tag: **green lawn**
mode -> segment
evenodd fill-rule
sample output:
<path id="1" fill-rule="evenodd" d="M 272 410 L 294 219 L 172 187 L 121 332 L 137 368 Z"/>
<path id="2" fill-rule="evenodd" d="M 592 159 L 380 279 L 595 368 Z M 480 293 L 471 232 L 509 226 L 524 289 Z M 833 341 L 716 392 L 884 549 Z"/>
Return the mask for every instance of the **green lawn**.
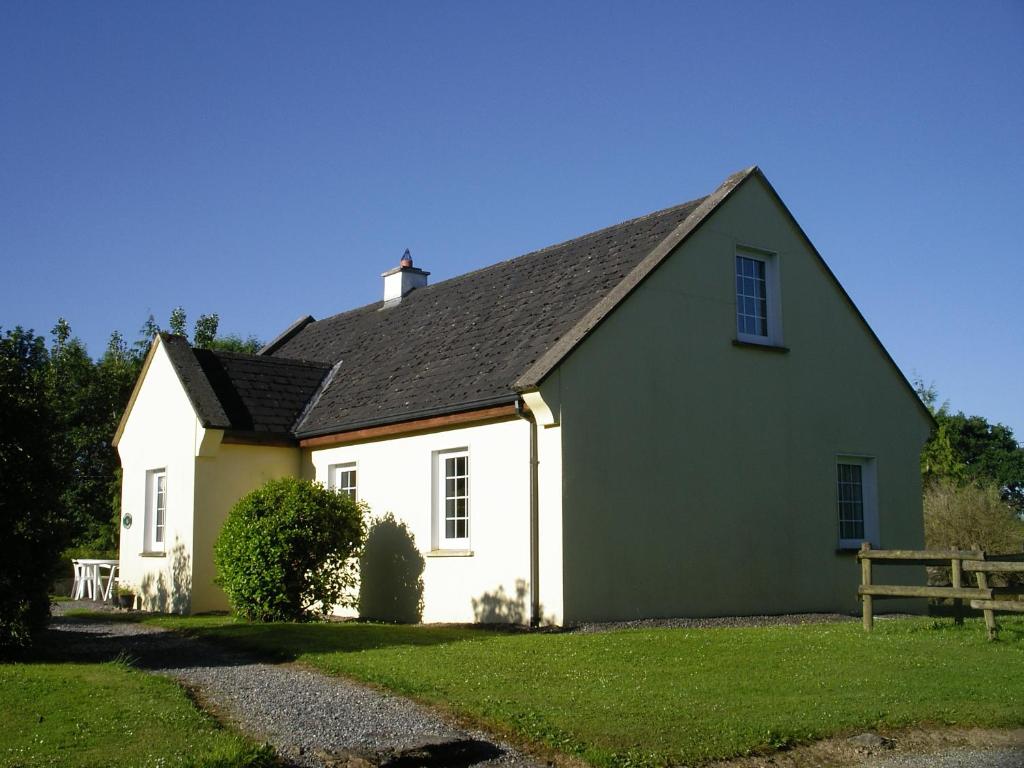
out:
<path id="1" fill-rule="evenodd" d="M 78 768 L 157 767 L 234 768 L 276 765 L 269 751 L 226 729 L 195 708 L 182 689 L 170 680 L 149 675 L 118 663 L 90 664 L 13 663 L 0 665 L 0 767 L 9 768 L 64 766 Z"/>
<path id="2" fill-rule="evenodd" d="M 999 643 L 989 643 L 979 622 L 970 619 L 961 627 L 922 618 L 877 621 L 874 633 L 864 634 L 858 622 L 739 629 L 635 630 L 590 634 L 501 633 L 469 628 L 404 627 L 363 624 L 251 625 L 223 617 L 149 619 L 155 622 L 373 683 L 445 708 L 495 730 L 579 756 L 598 766 L 662 765 L 733 756 L 868 728 L 891 728 L 922 723 L 1017 727 L 1024 723 L 1024 620 L 1006 619 Z"/>

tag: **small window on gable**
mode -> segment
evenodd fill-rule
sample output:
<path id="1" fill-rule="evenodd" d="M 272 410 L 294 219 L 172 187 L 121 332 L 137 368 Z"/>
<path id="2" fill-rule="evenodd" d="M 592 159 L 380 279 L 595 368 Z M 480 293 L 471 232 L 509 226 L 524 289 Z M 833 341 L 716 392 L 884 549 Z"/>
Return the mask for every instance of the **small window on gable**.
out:
<path id="1" fill-rule="evenodd" d="M 470 550 L 470 463 L 468 451 L 463 449 L 435 453 L 436 498 L 434 508 L 434 540 L 436 549 L 463 550 Z"/>
<path id="2" fill-rule="evenodd" d="M 840 549 L 858 549 L 862 542 L 868 541 L 874 546 L 879 546 L 879 531 L 877 489 L 875 462 L 874 458 L 855 456 L 838 456 L 836 463 L 836 506 L 838 517 Z"/>
<path id="3" fill-rule="evenodd" d="M 351 463 L 332 465 L 329 468 L 329 476 L 328 483 L 330 487 L 341 492 L 347 493 L 353 500 L 357 499 L 357 472 L 356 463 Z"/>
<path id="4" fill-rule="evenodd" d="M 740 249 L 735 256 L 735 280 L 737 339 L 746 342 L 778 346 L 782 344 L 777 257 L 773 254 L 751 249 Z"/>

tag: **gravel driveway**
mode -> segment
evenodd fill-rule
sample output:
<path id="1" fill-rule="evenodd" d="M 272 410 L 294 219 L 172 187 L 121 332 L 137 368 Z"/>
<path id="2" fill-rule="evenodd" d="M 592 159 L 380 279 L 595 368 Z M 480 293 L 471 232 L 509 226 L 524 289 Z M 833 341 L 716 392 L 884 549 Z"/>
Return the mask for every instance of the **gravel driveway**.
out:
<path id="1" fill-rule="evenodd" d="M 137 668 L 172 677 L 190 688 L 205 707 L 257 739 L 268 741 L 290 765 L 314 768 L 341 766 L 364 768 L 374 765 L 411 766 L 545 766 L 483 732 L 463 730 L 434 711 L 404 699 L 291 664 L 269 664 L 209 643 L 141 624 L 87 621 L 58 616 L 51 620 L 49 642 L 63 660 L 102 661 L 128 656 Z"/>

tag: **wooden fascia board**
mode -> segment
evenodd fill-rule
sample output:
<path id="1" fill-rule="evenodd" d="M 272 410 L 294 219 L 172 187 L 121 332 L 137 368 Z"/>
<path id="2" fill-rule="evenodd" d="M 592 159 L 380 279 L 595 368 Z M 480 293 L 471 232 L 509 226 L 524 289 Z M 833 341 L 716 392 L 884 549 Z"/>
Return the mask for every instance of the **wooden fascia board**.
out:
<path id="1" fill-rule="evenodd" d="M 389 437 L 394 437 L 470 424 L 502 420 L 516 417 L 516 409 L 514 404 L 509 404 L 407 421 L 307 438 L 300 440 L 299 445 L 304 448 L 318 448 Z"/>
<path id="2" fill-rule="evenodd" d="M 147 353 L 131 394 L 111 442 L 112 447 L 117 447 L 137 398 L 150 366 L 155 356 L 158 345 L 162 344 L 159 334 L 156 334 Z"/>
<path id="3" fill-rule="evenodd" d="M 532 365 L 515 383 L 515 389 L 521 392 L 536 389 L 552 370 L 610 314 L 677 248 L 692 235 L 729 196 L 753 175 L 762 175 L 757 166 L 752 166 L 730 176 L 693 211 L 667 236 L 596 305 Z"/>

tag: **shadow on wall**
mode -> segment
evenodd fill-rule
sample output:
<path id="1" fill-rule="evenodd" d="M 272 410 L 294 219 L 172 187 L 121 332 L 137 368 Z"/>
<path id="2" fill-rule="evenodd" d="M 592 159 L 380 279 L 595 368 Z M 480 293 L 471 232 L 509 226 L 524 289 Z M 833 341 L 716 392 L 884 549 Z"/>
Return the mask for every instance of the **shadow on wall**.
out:
<path id="1" fill-rule="evenodd" d="M 170 567 L 170 581 L 163 570 L 156 574 L 147 574 L 141 582 L 139 591 L 143 610 L 169 613 L 186 614 L 190 612 L 192 581 L 191 558 L 181 541 L 177 540 L 167 555 Z"/>
<path id="2" fill-rule="evenodd" d="M 415 545 L 414 537 L 405 524 L 397 520 L 389 513 L 371 524 L 360 562 L 360 582 L 358 604 L 360 618 L 399 623 L 417 623 L 421 621 L 423 609 L 423 574 L 426 562 Z"/>
<path id="3" fill-rule="evenodd" d="M 526 581 L 522 579 L 517 579 L 515 585 L 515 596 L 511 595 L 505 592 L 504 586 L 500 586 L 493 592 L 486 592 L 479 598 L 471 598 L 475 621 L 481 623 L 494 623 L 527 624 L 529 620 L 529 613 L 527 603 L 528 586 Z"/>

